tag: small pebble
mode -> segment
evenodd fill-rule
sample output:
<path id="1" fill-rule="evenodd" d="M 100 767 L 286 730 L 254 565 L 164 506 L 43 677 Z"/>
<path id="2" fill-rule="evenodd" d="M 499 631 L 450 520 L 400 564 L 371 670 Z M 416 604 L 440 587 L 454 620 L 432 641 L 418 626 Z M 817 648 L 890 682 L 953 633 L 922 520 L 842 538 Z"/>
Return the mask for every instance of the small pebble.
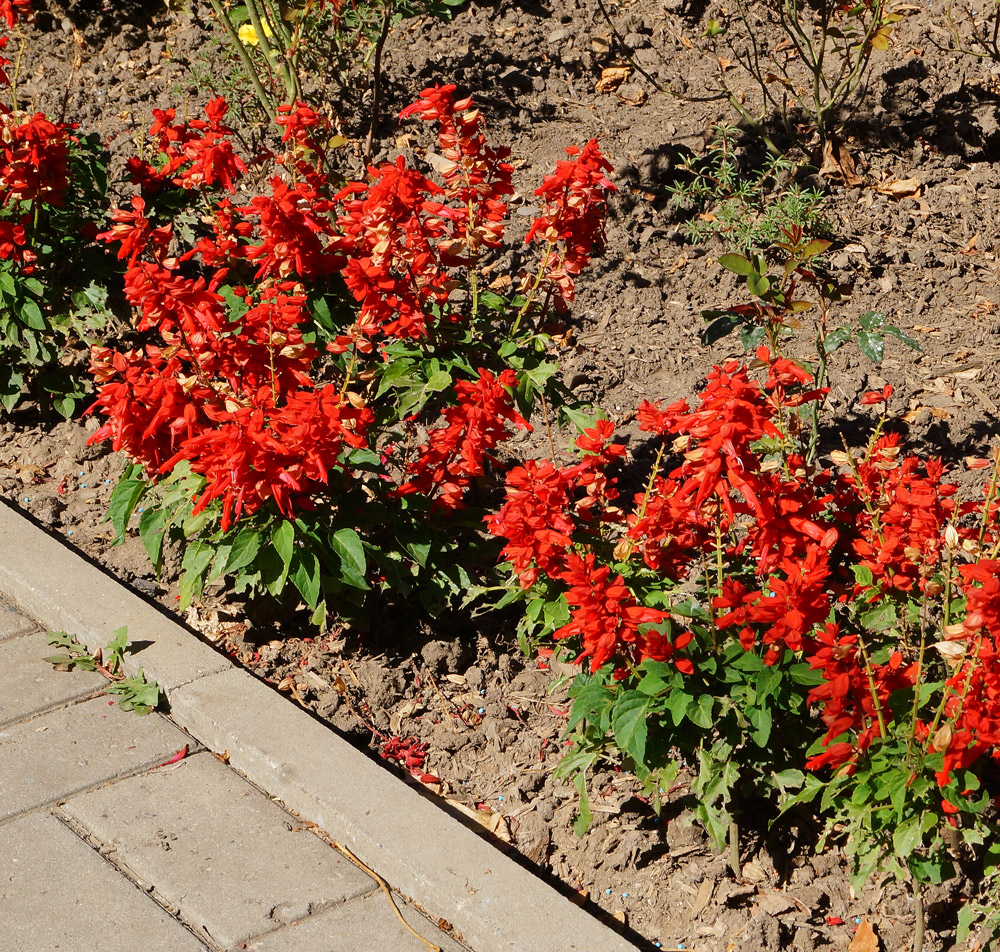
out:
<path id="1" fill-rule="evenodd" d="M 481 707 L 477 709 L 478 714 L 482 715 L 485 711 L 485 708 Z"/>
<path id="2" fill-rule="evenodd" d="M 505 801 L 505 797 L 502 795 L 498 796 L 498 802 L 503 802 Z"/>
<path id="3" fill-rule="evenodd" d="M 72 534 L 73 536 L 73 530 L 68 530 L 68 532 L 67 534 L 71 536 Z"/>
<path id="4" fill-rule="evenodd" d="M 80 471 L 79 474 L 81 477 L 85 475 L 85 471 Z"/>
<path id="5" fill-rule="evenodd" d="M 622 898 L 624 899 L 629 897 L 629 893 L 627 892 L 623 892 L 622 894 Z"/>
<path id="6" fill-rule="evenodd" d="M 25 503 L 29 502 L 29 497 L 24 497 L 24 501 Z"/>
<path id="7" fill-rule="evenodd" d="M 608 887 L 605 891 L 606 896 L 607 895 L 610 895 L 612 892 L 613 891 L 609 888 Z"/>
<path id="8" fill-rule="evenodd" d="M 86 484 L 84 483 L 82 483 L 80 488 L 86 488 Z"/>
<path id="9" fill-rule="evenodd" d="M 106 485 L 111 483 L 111 481 L 110 479 L 106 479 L 105 482 Z"/>

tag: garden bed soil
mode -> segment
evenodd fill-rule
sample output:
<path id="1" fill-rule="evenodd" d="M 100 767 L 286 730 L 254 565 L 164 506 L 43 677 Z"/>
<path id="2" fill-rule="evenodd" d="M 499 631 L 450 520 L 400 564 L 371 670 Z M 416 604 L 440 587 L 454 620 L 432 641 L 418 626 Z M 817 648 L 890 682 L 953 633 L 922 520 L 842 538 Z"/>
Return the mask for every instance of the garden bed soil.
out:
<path id="1" fill-rule="evenodd" d="M 863 917 L 873 922 L 885 949 L 908 948 L 914 923 L 912 902 L 901 889 L 874 884 L 866 896 L 853 895 L 839 850 L 812 855 L 817 832 L 799 818 L 745 834 L 740 877 L 712 850 L 684 805 L 688 775 L 683 771 L 657 817 L 634 780 L 610 768 L 590 779 L 594 825 L 582 840 L 572 832 L 577 791 L 551 775 L 561 756 L 570 664 L 523 659 L 510 633 L 477 629 L 478 619 L 450 618 L 404 627 L 389 617 L 365 635 L 336 628 L 323 638 L 304 638 L 283 618 L 247 618 L 221 593 L 211 593 L 187 618 L 207 638 L 334 726 L 378 750 L 380 734 L 414 737 L 427 745 L 431 789 L 472 811 L 497 840 L 622 926 L 639 945 L 705 951 L 847 948 Z M 606 256 L 583 277 L 558 356 L 566 383 L 626 425 L 641 398 L 674 400 L 691 395 L 712 364 L 742 354 L 734 337 L 703 347 L 701 309 L 742 300 L 734 277 L 716 264 L 722 245 L 686 243 L 667 193 L 684 155 L 703 153 L 713 123 L 734 118 L 725 101 L 710 96 L 719 62 L 705 50 L 704 20 L 719 13 L 710 6 L 695 17 L 682 3 L 642 0 L 610 7 L 613 30 L 596 5 L 570 0 L 518 4 L 501 0 L 461 7 L 450 24 L 425 17 L 404 22 L 391 34 L 385 58 L 385 108 L 376 136 L 377 161 L 420 149 L 422 131 L 399 128 L 394 117 L 427 84 L 455 81 L 481 102 L 493 141 L 511 144 L 522 190 L 514 204 L 531 207 L 531 191 L 568 146 L 596 136 L 615 167 Z M 854 295 L 833 316 L 839 324 L 875 308 L 922 344 L 922 354 L 890 341 L 877 369 L 845 347 L 834 356 L 828 446 L 862 441 L 871 416 L 858 405 L 862 392 L 893 384 L 895 423 L 914 445 L 953 462 L 982 451 L 997 432 L 1000 291 L 997 280 L 1000 133 L 995 76 L 988 65 L 942 51 L 948 39 L 934 23 L 944 4 L 909 5 L 890 50 L 877 64 L 874 88 L 844 135 L 862 182 L 852 188 L 824 181 L 835 244 L 827 259 L 836 278 L 854 283 Z M 52 4 L 27 31 L 29 47 L 19 91 L 22 101 L 102 135 L 119 158 L 148 124 L 152 107 L 175 106 L 193 116 L 209 95 L 197 78 L 210 54 L 208 3 L 176 5 Z M 5 496 L 147 596 L 176 605 L 175 563 L 157 580 L 135 535 L 116 547 L 103 513 L 123 464 L 102 445 L 87 445 L 97 420 L 51 423 L 24 409 L 0 428 L 0 488 Z M 950 948 L 959 892 L 932 896 L 927 949 Z M 357 142 L 367 133 L 369 93 L 344 97 L 340 116 L 345 134 Z M 614 32 L 631 48 L 632 74 L 615 92 L 594 91 L 603 67 L 624 64 Z M 916 177 L 920 192 L 898 200 L 879 186 Z"/>

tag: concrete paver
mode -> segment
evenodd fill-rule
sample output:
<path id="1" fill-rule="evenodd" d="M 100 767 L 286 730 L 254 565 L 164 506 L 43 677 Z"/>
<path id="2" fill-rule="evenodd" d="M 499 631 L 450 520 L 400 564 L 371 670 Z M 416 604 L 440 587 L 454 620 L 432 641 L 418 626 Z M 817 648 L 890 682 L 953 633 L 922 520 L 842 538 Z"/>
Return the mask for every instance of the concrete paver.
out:
<path id="1" fill-rule="evenodd" d="M 182 920 L 229 948 L 293 920 L 372 891 L 375 882 L 307 829 L 294 830 L 288 814 L 208 752 L 180 762 L 178 766 L 134 776 L 67 800 L 62 809 L 91 833 L 115 849 L 115 856 L 140 879 L 153 885 L 167 903 L 177 907 Z"/>
<path id="2" fill-rule="evenodd" d="M 420 934 L 448 949 L 449 937 L 433 928 L 437 916 L 454 923 L 454 936 L 480 952 L 636 952 L 631 943 L 447 815 L 428 797 L 405 785 L 339 736 L 244 672 L 124 586 L 0 500 L 0 596 L 19 605 L 23 615 L 0 606 L 0 643 L 33 629 L 33 624 L 74 633 L 91 651 L 106 644 L 112 629 L 127 624 L 133 650 L 124 663 L 129 674 L 139 666 L 164 689 L 171 721 L 191 733 L 181 733 L 158 715 L 138 719 L 98 698 L 0 727 L 0 830 L 23 830 L 24 848 L 47 858 L 57 876 L 64 871 L 40 827 L 25 826 L 18 815 L 32 810 L 32 819 L 50 819 L 54 801 L 71 797 L 71 807 L 105 783 L 137 794 L 95 824 L 114 851 L 114 828 L 135 819 L 134 834 L 146 808 L 137 780 L 181 775 L 205 753 L 171 766 L 157 767 L 186 742 L 228 752 L 234 766 L 270 798 L 334 835 L 395 888 L 427 909 L 433 920 L 421 923 Z M 395 915 L 371 885 L 365 893 L 331 906 L 326 894 L 281 890 L 264 929 L 250 938 L 268 952 L 298 947 L 303 952 L 328 949 L 346 952 L 407 949 L 408 933 L 394 939 Z M 246 889 L 242 875 L 235 886 L 202 895 L 201 888 L 220 870 L 213 853 L 203 870 L 188 862 L 191 884 L 150 858 L 154 849 L 168 855 L 182 843 L 192 859 L 186 820 L 202 840 L 208 835 L 202 800 L 193 793 L 173 835 L 124 845 L 132 854 L 115 860 L 119 887 L 136 890 L 125 873 L 147 853 L 154 895 L 171 915 L 178 905 L 187 915 L 198 911 L 188 900 L 194 892 L 199 902 L 238 905 Z M 251 868 L 273 867 L 281 881 L 286 839 L 281 834 L 272 841 L 244 837 L 238 829 L 218 849 L 243 853 Z M 74 918 L 73 908 L 30 906 L 31 927 L 46 930 Z M 86 941 L 42 942 L 45 949 L 118 951 L 115 944 L 86 936 Z M 164 946 L 158 933 L 128 947 L 160 950 Z M 76 897 L 75 868 L 66 863 L 65 895 Z M 282 830 L 299 839 L 313 834 L 288 832 L 300 822 L 282 811 Z M 6 952 L 6 910 L 0 903 L 0 952 Z M 0 887 L 6 874 L 4 839 L 0 837 Z M 200 930 L 197 937 L 215 952 L 221 948 Z M 324 845 L 327 857 L 346 865 L 346 860 Z M 251 880 L 250 896 L 266 892 Z M 13 948 L 42 952 L 28 942 Z M 166 948 L 189 951 L 167 939 Z M 204 918 L 224 914 L 210 907 Z M 235 803 L 244 804 L 236 783 Z M 309 940 L 286 945 L 301 934 Z M 166 926 L 184 928 L 171 918 Z M 229 935 L 249 933 L 234 927 Z M 115 903 L 118 887 L 108 893 Z"/>
<path id="3" fill-rule="evenodd" d="M 0 643 L 36 629 L 37 625 L 14 608 L 4 603 L 0 603 Z"/>
<path id="4" fill-rule="evenodd" d="M 164 761 L 191 739 L 160 715 L 152 714 L 142 717 L 122 711 L 102 697 L 45 714 L 0 730 L 0 820 L 69 795 L 100 782 Z"/>
<path id="5" fill-rule="evenodd" d="M 93 952 L 205 952 L 205 946 L 56 818 L 47 814 L 34 814 L 16 819 L 0 827 L 0 924 L 0 948 L 22 952 Z"/>
<path id="6" fill-rule="evenodd" d="M 85 696 L 105 685 L 106 679 L 97 672 L 71 671 L 57 671 L 42 659 L 59 651 L 46 643 L 44 633 L 38 631 L 0 642 L 0 726 L 29 715 Z"/>
<path id="7" fill-rule="evenodd" d="M 383 892 L 379 891 L 333 910 L 292 925 L 248 944 L 248 952 L 367 952 L 374 949 L 390 952 L 427 952 L 427 946 L 401 924 Z M 410 926 L 419 934 L 440 947 L 443 952 L 465 952 L 462 946 L 438 930 L 414 908 L 395 896 L 396 905 Z M 364 936 L 366 944 L 361 948 L 355 944 L 358 936 Z"/>

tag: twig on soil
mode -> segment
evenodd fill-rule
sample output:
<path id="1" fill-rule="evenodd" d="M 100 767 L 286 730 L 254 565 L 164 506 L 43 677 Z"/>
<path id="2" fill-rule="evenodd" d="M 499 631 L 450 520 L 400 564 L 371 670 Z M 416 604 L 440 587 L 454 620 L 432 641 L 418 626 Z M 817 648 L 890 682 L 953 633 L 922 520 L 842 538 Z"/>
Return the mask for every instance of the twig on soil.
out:
<path id="1" fill-rule="evenodd" d="M 457 733 L 459 732 L 454 723 L 454 719 L 460 720 L 464 726 L 469 727 L 467 723 L 456 710 L 450 710 L 453 706 L 447 701 L 430 671 L 427 671 L 426 677 L 436 693 L 442 704 L 443 712 L 448 719 L 449 726 L 453 732 Z M 415 662 L 413 663 L 415 674 L 416 672 Z"/>
<path id="2" fill-rule="evenodd" d="M 404 927 L 421 942 L 434 952 L 442 952 L 441 947 L 426 939 L 413 929 L 405 920 L 396 903 L 389 886 L 377 873 L 364 863 L 351 851 L 340 843 L 334 840 L 332 845 L 368 875 L 376 881 L 388 899 L 396 915 Z"/>

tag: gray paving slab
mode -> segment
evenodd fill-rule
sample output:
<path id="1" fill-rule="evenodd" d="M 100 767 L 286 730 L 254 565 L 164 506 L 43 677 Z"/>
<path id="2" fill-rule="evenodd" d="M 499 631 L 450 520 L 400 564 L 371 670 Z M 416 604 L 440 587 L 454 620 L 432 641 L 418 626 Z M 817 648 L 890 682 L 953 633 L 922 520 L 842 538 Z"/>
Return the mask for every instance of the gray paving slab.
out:
<path id="1" fill-rule="evenodd" d="M 202 675 L 227 669 L 230 662 L 164 614 L 65 545 L 25 519 L 14 507 L 0 500 L 0 591 L 22 610 L 48 628 L 66 631 L 78 637 L 92 652 L 108 644 L 117 628 L 126 626 L 132 649 L 123 662 L 126 672 L 133 676 L 140 666 L 167 691 Z M 3 557 L 8 553 L 17 553 L 17 557 Z"/>
<path id="2" fill-rule="evenodd" d="M 401 924 L 383 892 L 379 892 L 349 902 L 339 908 L 309 918 L 248 944 L 248 952 L 373 952 L 378 949 L 387 952 L 427 952 L 427 946 Z M 444 933 L 409 904 L 395 896 L 397 906 L 409 925 L 419 934 L 445 952 L 465 952 L 464 948 Z"/>
<path id="3" fill-rule="evenodd" d="M 37 625 L 30 619 L 13 607 L 0 601 L 0 643 L 35 629 Z"/>
<path id="4" fill-rule="evenodd" d="M 156 713 L 141 717 L 110 705 L 106 698 L 100 697 L 0 729 L 0 819 L 18 814 L 143 767 L 161 763 L 192 739 Z"/>
<path id="5" fill-rule="evenodd" d="M 138 952 L 205 952 L 206 947 L 148 896 L 130 882 L 55 817 L 44 813 L 27 815 L 0 827 L 0 948 L 14 952 Z"/>
<path id="6" fill-rule="evenodd" d="M 172 719 L 213 751 L 229 750 L 233 764 L 268 794 L 331 833 L 402 892 L 436 915 L 448 919 L 476 952 L 634 952 L 633 945 L 459 823 L 428 796 L 422 795 L 370 760 L 338 735 L 207 647 L 190 632 L 137 597 L 134 593 L 26 520 L 15 508 L 0 502 L 0 594 L 45 627 L 72 631 L 93 651 L 107 642 L 111 629 L 125 623 L 133 640 L 145 644 L 125 661 L 129 673 L 141 665 L 167 692 Z M 0 808 L 6 795 L 5 774 L 16 779 L 20 768 L 8 769 L 2 747 L 5 732 L 0 727 Z"/>
<path id="7" fill-rule="evenodd" d="M 454 819 L 430 799 L 386 771 L 340 737 L 245 672 L 235 670 L 187 684 L 171 694 L 171 716 L 212 750 L 228 750 L 232 764 L 299 814 L 308 817 L 328 831 L 401 892 L 454 924 L 473 948 L 483 952 L 634 952 L 634 946 Z"/>
<path id="8" fill-rule="evenodd" d="M 192 928 L 204 931 L 220 944 L 230 948 L 289 921 L 371 891 L 376 884 L 334 849 L 305 829 L 296 829 L 292 817 L 208 752 L 181 761 L 178 766 L 132 777 L 68 800 L 62 809 L 97 838 L 115 849 L 115 856 L 145 882 L 149 882 Z"/>
<path id="9" fill-rule="evenodd" d="M 35 631 L 0 644 L 0 726 L 29 715 L 85 696 L 103 687 L 108 682 L 98 672 L 71 671 L 56 671 L 44 658 L 59 651 L 48 645 L 44 633 Z"/>

